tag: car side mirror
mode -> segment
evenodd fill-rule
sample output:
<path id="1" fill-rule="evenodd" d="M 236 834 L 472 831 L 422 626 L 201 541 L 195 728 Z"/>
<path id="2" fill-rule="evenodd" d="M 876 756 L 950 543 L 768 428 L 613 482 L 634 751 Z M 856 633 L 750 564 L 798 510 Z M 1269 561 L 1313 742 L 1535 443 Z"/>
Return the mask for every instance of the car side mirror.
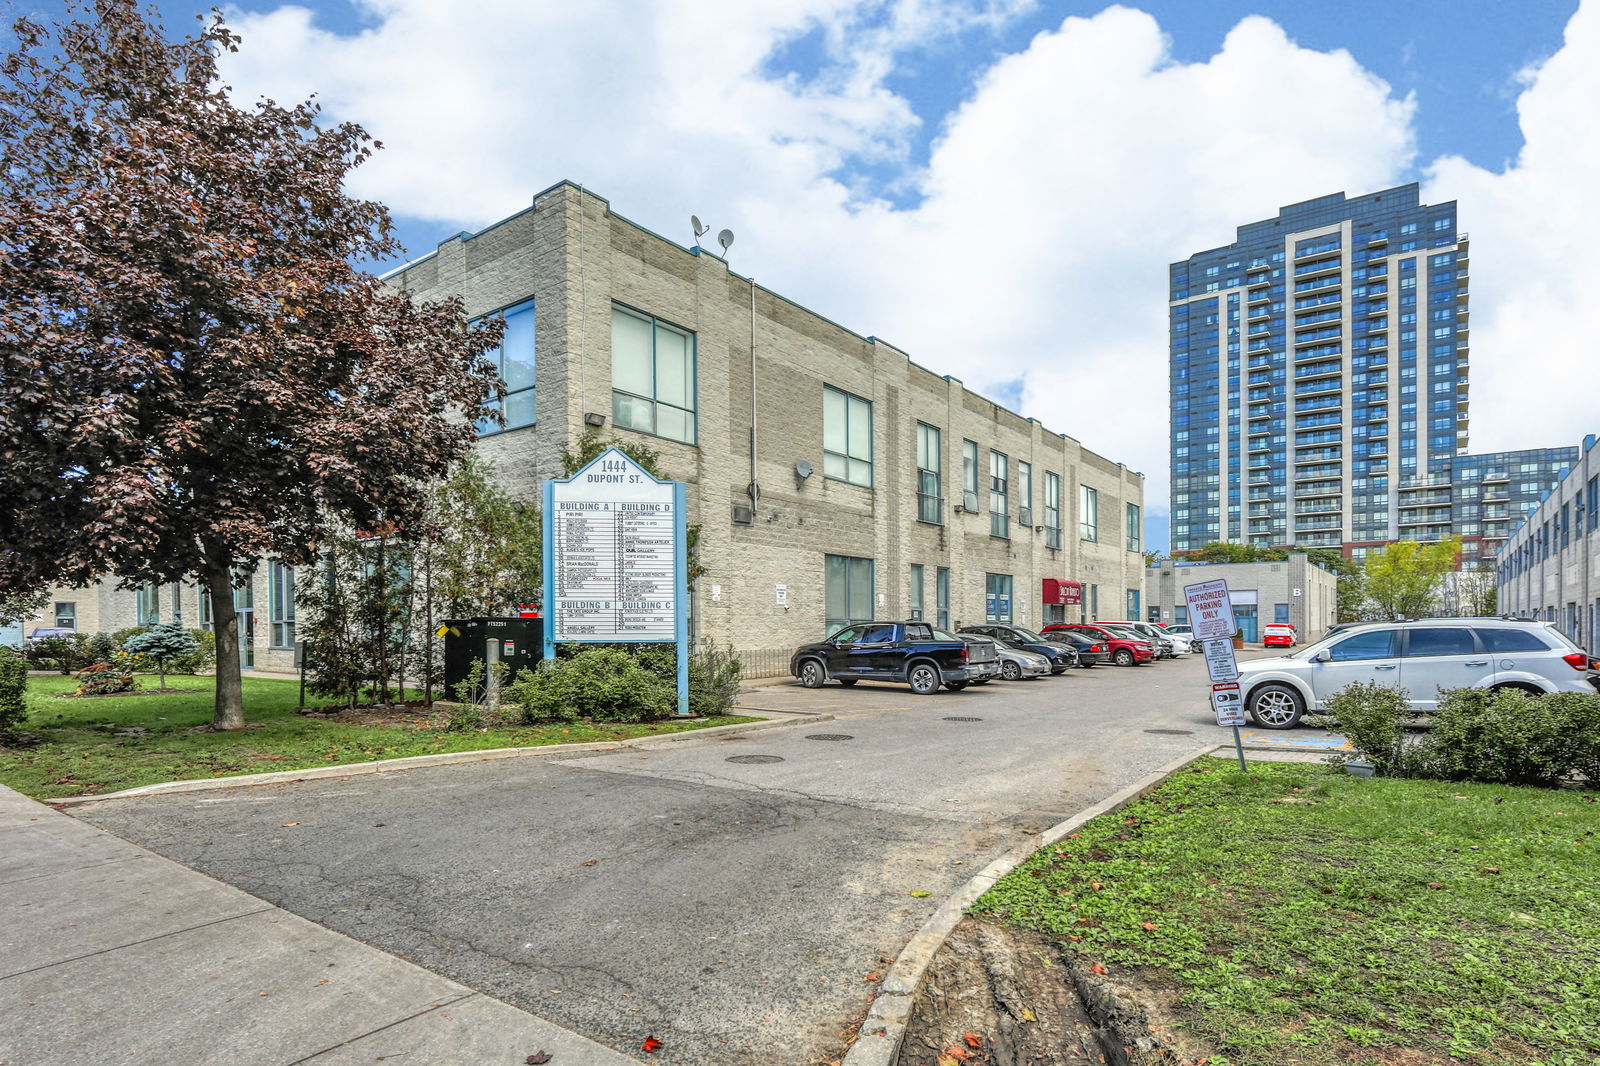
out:
<path id="1" fill-rule="evenodd" d="M 1328 651 L 1319 651 L 1316 655 L 1312 656 L 1311 661 L 1315 663 L 1324 663 L 1330 661 L 1330 657 Z"/>

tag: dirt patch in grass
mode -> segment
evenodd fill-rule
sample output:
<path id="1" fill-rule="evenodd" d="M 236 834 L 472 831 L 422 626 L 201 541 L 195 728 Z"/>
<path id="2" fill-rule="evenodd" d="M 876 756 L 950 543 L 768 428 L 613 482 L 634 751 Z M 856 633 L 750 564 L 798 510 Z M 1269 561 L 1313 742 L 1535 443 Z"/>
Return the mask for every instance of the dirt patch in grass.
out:
<path id="1" fill-rule="evenodd" d="M 57 694 L 54 699 L 86 700 L 114 698 L 129 698 L 149 696 L 198 693 L 212 691 L 207 689 L 195 689 L 163 688 L 145 689 L 141 688 L 124 692 L 106 693 L 82 693 L 72 692 Z"/>

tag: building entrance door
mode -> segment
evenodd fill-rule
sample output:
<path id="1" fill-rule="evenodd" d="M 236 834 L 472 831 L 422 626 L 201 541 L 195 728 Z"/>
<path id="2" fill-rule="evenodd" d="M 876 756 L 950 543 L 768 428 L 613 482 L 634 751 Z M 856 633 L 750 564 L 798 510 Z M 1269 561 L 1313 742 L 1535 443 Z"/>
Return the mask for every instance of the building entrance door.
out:
<path id="1" fill-rule="evenodd" d="M 255 642 L 254 613 L 252 608 L 236 608 L 239 631 L 239 658 L 241 670 L 254 670 Z"/>

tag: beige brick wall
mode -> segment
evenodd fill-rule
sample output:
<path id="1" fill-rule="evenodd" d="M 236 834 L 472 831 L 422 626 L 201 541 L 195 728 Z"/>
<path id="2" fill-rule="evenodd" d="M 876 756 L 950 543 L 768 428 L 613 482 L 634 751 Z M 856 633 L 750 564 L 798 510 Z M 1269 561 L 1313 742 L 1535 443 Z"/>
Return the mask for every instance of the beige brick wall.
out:
<path id="1" fill-rule="evenodd" d="M 1069 578 L 1100 586 L 1100 612 L 1123 610 L 1125 590 L 1143 587 L 1143 557 L 1125 546 L 1125 503 L 1143 504 L 1143 477 L 914 363 L 889 344 L 858 335 L 757 286 L 755 297 L 757 468 L 760 498 L 751 526 L 732 524 L 731 506 L 748 503 L 751 478 L 751 285 L 713 255 L 691 253 L 611 213 L 606 201 L 564 183 L 539 196 L 533 208 L 473 237 L 446 241 L 434 256 L 391 279 L 422 298 L 460 294 L 474 316 L 532 297 L 536 307 L 537 426 L 487 436 L 479 446 L 510 490 L 535 499 L 541 479 L 559 474 L 559 453 L 582 432 L 585 412 L 604 414 L 608 436 L 642 440 L 661 453 L 665 474 L 689 483 L 690 520 L 703 523 L 702 561 L 708 570 L 695 593 L 697 635 L 731 643 L 762 663 L 785 669 L 789 649 L 823 635 L 825 554 L 872 558 L 882 617 L 906 616 L 911 564 L 927 566 L 926 608 L 932 616 L 935 567 L 951 569 L 951 623 L 983 621 L 986 573 L 1013 575 L 1015 620 L 1035 627 L 1043 621 L 1042 578 Z M 611 429 L 610 312 L 615 301 L 694 332 L 697 347 L 699 447 Z M 823 385 L 827 384 L 872 401 L 874 419 L 874 486 L 869 489 L 823 476 Z M 917 522 L 916 422 L 942 430 L 944 525 Z M 1032 463 L 1034 525 L 1042 525 L 1045 471 L 1063 478 L 1062 549 L 1045 549 L 1044 534 L 1015 524 L 1017 464 Z M 990 536 L 988 463 L 994 448 L 1011 457 L 1013 526 L 1009 540 Z M 959 515 L 962 440 L 980 444 L 980 513 Z M 1078 539 L 1079 484 L 1099 490 L 1099 542 Z M 801 459 L 816 469 L 808 480 L 795 475 Z M 787 608 L 775 602 L 779 583 L 788 587 Z"/>

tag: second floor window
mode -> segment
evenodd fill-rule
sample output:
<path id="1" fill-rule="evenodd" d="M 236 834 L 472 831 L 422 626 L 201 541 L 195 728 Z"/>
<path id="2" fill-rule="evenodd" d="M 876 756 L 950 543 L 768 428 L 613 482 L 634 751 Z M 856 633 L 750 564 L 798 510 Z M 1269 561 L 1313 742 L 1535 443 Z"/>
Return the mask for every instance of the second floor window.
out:
<path id="1" fill-rule="evenodd" d="M 1061 530 L 1061 480 L 1060 475 L 1046 470 L 1044 489 L 1044 509 L 1043 520 L 1046 548 L 1060 549 L 1062 545 Z"/>
<path id="2" fill-rule="evenodd" d="M 919 422 L 917 426 L 918 506 L 918 521 L 936 524 L 942 524 L 942 435 L 938 428 Z"/>
<path id="3" fill-rule="evenodd" d="M 872 409 L 870 401 L 830 386 L 824 386 L 824 475 L 868 487 L 873 485 L 873 442 Z"/>
<path id="4" fill-rule="evenodd" d="M 1030 463 L 1019 461 L 1017 465 L 1016 492 L 1018 507 L 1017 515 L 1019 523 L 1026 527 L 1034 526 L 1032 467 Z"/>
<path id="5" fill-rule="evenodd" d="M 479 434 L 531 426 L 536 420 L 534 301 L 528 300 L 495 313 L 505 321 L 505 330 L 500 348 L 487 354 L 487 358 L 494 364 L 506 386 L 505 398 L 494 406 L 503 412 L 506 424 L 503 428 L 485 420 L 478 425 Z"/>
<path id="6" fill-rule="evenodd" d="M 963 506 L 969 513 L 976 513 L 978 509 L 979 475 L 979 449 L 977 444 L 970 440 L 963 440 L 962 472 Z"/>
<path id="7" fill-rule="evenodd" d="M 1009 537 L 1009 460 L 1006 455 L 997 451 L 991 451 L 990 476 L 990 494 L 991 536 Z"/>
<path id="8" fill-rule="evenodd" d="M 1128 551 L 1142 552 L 1142 517 L 1140 505 L 1128 503 L 1126 507 L 1127 539 L 1126 546 Z M 1136 617 L 1130 614 L 1130 618 Z"/>
<path id="9" fill-rule="evenodd" d="M 617 426 L 691 444 L 697 444 L 696 393 L 696 342 L 693 334 L 639 312 L 612 305 L 613 421 Z"/>
<path id="10" fill-rule="evenodd" d="M 1080 513 L 1079 532 L 1081 540 L 1098 541 L 1098 494 L 1096 489 L 1086 486 L 1080 486 Z"/>

